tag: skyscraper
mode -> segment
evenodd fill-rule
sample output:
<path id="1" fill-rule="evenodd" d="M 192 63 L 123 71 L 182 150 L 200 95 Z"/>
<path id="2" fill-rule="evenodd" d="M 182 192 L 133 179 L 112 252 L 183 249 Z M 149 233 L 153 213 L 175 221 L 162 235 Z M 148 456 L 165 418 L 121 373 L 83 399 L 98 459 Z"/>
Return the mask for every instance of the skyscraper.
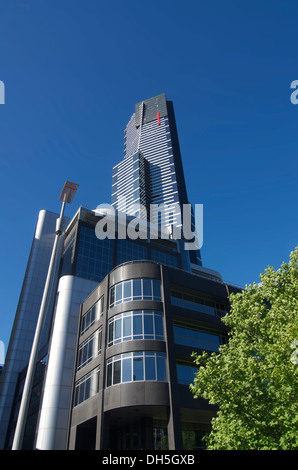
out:
<path id="1" fill-rule="evenodd" d="M 183 205 L 189 205 L 182 163 L 173 105 L 172 101 L 167 100 L 165 94 L 161 94 L 155 97 L 145 100 L 135 105 L 135 112 L 131 117 L 125 129 L 124 160 L 113 168 L 112 205 L 118 210 L 131 215 L 137 213 L 139 205 L 141 205 L 140 217 L 146 218 L 152 223 L 160 223 L 158 225 L 182 227 L 182 221 Z M 191 262 L 201 265 L 200 250 L 189 252 Z M 161 221 L 160 213 L 153 209 L 158 206 L 163 207 L 165 218 Z"/>
<path id="2" fill-rule="evenodd" d="M 181 210 L 188 202 L 172 102 L 163 94 L 138 103 L 125 131 L 125 158 L 113 168 L 112 191 L 112 204 L 115 209 L 115 237 L 98 239 L 96 227 L 106 219 L 98 211 L 80 207 L 71 221 L 67 220 L 58 253 L 46 318 L 26 425 L 23 448 L 54 449 L 146 449 L 200 447 L 202 435 L 208 431 L 215 410 L 202 400 L 193 400 L 188 388 L 194 372 L 190 357 L 192 349 L 214 351 L 227 339 L 227 331 L 219 318 L 229 309 L 228 294 L 236 289 L 223 282 L 219 273 L 202 266 L 199 251 L 185 251 L 182 239 L 151 237 L 131 239 L 120 235 L 120 219 L 128 227 L 136 214 L 149 226 L 157 222 L 157 231 L 163 228 L 159 220 L 152 220 L 150 208 L 153 203 L 170 207 L 167 228 L 181 224 Z M 1 380 L 0 396 L 1 448 L 11 449 L 22 390 L 55 230 L 56 214 L 41 210 Z"/>

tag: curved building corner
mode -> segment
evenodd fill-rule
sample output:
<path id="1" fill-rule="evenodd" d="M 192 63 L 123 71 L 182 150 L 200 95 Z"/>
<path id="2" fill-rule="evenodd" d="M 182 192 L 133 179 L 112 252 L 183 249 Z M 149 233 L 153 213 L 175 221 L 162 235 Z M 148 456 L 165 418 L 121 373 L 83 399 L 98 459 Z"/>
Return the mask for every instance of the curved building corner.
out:
<path id="1" fill-rule="evenodd" d="M 111 450 L 142 449 L 147 450 L 201 448 L 203 435 L 210 431 L 210 422 L 216 411 L 214 407 L 199 399 L 194 400 L 189 389 L 195 370 L 190 355 L 193 350 L 205 350 L 216 351 L 227 339 L 227 331 L 220 319 L 228 309 L 227 287 L 218 280 L 206 278 L 174 268 L 150 262 L 135 262 L 126 263 L 112 270 L 82 304 L 76 363 L 68 449 L 98 449 Z"/>

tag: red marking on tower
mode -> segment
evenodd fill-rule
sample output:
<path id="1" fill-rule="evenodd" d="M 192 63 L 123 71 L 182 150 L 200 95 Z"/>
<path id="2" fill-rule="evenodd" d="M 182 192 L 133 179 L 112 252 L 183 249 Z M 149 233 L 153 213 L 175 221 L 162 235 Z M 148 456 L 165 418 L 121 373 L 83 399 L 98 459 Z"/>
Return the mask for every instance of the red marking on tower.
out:
<path id="1" fill-rule="evenodd" d="M 160 125 L 160 114 L 158 111 L 157 114 L 158 125 Z"/>

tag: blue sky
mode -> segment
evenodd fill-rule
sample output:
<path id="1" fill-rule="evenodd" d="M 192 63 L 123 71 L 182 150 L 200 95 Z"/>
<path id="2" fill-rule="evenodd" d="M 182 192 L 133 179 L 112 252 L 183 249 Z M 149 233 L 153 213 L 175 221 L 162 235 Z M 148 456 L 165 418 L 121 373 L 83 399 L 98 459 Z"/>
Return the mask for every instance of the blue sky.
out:
<path id="1" fill-rule="evenodd" d="M 60 210 L 59 195 L 65 180 L 80 184 L 72 206 L 68 206 L 66 214 L 71 218 L 80 204 L 91 207 L 110 202 L 112 167 L 123 158 L 123 131 L 136 102 L 164 92 L 169 100 L 173 100 L 189 199 L 194 204 L 204 204 L 204 242 L 202 250 L 203 264 L 220 272 L 225 280 L 243 285 L 259 281 L 259 275 L 269 265 L 279 267 L 297 244 L 297 203 L 298 169 L 297 160 L 298 106 L 291 103 L 291 82 L 298 79 L 298 3 L 293 0 L 183 0 L 153 0 L 146 2 L 131 0 L 0 0 L 0 79 L 5 83 L 5 105 L 0 106 L 1 225 L 0 258 L 1 307 L 0 312 L 0 338 L 7 347 L 39 209 Z"/>

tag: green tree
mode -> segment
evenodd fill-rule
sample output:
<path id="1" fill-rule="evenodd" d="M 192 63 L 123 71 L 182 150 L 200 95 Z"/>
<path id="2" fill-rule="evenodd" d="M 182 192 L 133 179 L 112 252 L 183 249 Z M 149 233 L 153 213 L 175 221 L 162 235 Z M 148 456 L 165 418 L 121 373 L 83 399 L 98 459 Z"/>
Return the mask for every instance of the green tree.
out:
<path id="1" fill-rule="evenodd" d="M 261 283 L 247 286 L 242 292 L 230 296 L 231 310 L 222 320 L 229 328 L 229 343 L 221 346 L 218 353 L 200 355 L 193 353 L 194 362 L 199 366 L 194 381 L 190 386 L 194 398 L 201 397 L 218 406 L 217 416 L 212 420 L 212 431 L 205 439 L 208 450 L 257 450 L 298 449 L 298 385 L 297 381 L 298 353 L 298 248 L 290 254 L 289 264 L 283 263 L 279 270 L 269 267 L 260 275 Z"/>

